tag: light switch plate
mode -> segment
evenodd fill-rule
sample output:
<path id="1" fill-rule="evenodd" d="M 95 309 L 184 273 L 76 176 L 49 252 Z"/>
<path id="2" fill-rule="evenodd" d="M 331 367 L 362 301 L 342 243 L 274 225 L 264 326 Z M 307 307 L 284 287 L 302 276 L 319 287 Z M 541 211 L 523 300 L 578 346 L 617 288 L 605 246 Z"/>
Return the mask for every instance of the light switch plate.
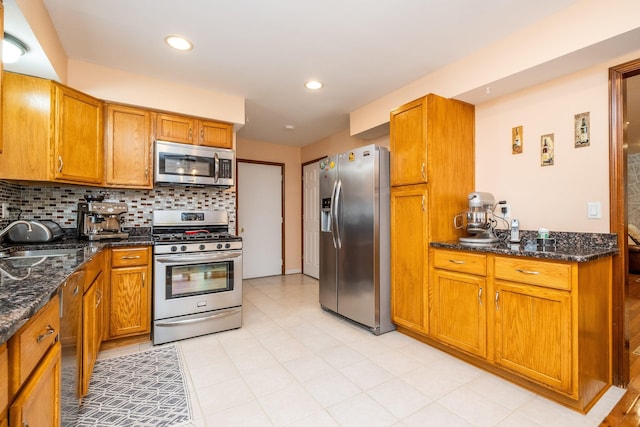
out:
<path id="1" fill-rule="evenodd" d="M 602 215 L 601 214 L 601 203 L 599 202 L 588 202 L 587 207 L 587 218 L 590 219 L 601 219 Z"/>

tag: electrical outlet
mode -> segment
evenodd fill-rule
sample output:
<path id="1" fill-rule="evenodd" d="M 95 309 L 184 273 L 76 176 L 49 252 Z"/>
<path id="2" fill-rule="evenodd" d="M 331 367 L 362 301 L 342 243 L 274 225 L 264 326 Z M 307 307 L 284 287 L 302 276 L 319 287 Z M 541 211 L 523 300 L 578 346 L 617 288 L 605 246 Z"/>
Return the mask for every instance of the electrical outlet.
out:
<path id="1" fill-rule="evenodd" d="M 508 204 L 501 204 L 500 207 L 500 211 L 502 218 L 510 218 L 510 205 Z"/>
<path id="2" fill-rule="evenodd" d="M 5 219 L 9 218 L 8 203 L 2 203 L 1 206 L 1 213 L 0 217 L 3 219 Z"/>

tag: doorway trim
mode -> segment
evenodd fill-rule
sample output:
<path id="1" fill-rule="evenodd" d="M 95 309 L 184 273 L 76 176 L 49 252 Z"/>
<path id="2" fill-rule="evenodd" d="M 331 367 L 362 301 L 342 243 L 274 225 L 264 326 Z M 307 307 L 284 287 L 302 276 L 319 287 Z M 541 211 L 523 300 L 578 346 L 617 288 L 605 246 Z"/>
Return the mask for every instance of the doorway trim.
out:
<path id="1" fill-rule="evenodd" d="M 281 226 L 281 257 L 282 261 L 281 270 L 281 275 L 284 275 L 286 270 L 285 245 L 285 225 L 286 221 L 285 212 L 285 163 L 280 163 L 237 158 L 236 163 L 236 192 L 239 188 L 238 185 L 239 174 L 238 176 L 238 163 L 246 163 L 264 165 L 280 167 L 281 171 L 281 208 L 280 206 L 282 219 Z M 240 223 L 239 220 L 239 211 L 238 207 L 239 199 L 238 194 L 236 194 L 236 235 L 240 234 L 238 228 Z"/>
<path id="2" fill-rule="evenodd" d="M 610 230 L 617 235 L 620 254 L 613 257 L 613 269 L 612 273 L 613 287 L 612 293 L 613 317 L 612 345 L 613 367 L 612 378 L 614 385 L 625 387 L 629 383 L 630 377 L 629 345 L 628 326 L 626 322 L 625 299 L 628 292 L 628 258 L 626 188 L 626 176 L 625 151 L 623 136 L 623 79 L 630 74 L 640 73 L 640 59 L 636 59 L 609 69 L 609 102 L 610 122 L 609 126 L 610 148 L 609 152 L 610 160 Z"/>
<path id="3" fill-rule="evenodd" d="M 305 246 L 304 231 L 304 214 L 305 210 L 304 201 L 305 200 L 304 193 L 304 168 L 312 163 L 316 163 L 323 159 L 327 157 L 327 155 L 323 156 L 303 163 L 302 162 L 300 171 L 301 175 L 301 183 L 302 181 L 301 190 L 301 209 L 300 216 L 301 238 L 301 258 L 300 260 L 302 268 L 302 272 L 304 273 L 304 258 L 305 254 L 304 250 Z"/>

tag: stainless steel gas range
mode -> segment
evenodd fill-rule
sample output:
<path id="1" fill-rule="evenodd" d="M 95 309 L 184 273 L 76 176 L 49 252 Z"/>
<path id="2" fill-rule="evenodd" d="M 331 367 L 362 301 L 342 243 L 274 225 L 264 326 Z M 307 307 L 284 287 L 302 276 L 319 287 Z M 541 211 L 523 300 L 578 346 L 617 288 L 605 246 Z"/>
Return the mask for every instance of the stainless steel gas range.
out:
<path id="1" fill-rule="evenodd" d="M 242 319 L 242 239 L 228 233 L 228 215 L 226 211 L 204 210 L 162 210 L 153 212 L 154 270 L 153 341 L 154 345 L 222 331 L 241 327 Z"/>

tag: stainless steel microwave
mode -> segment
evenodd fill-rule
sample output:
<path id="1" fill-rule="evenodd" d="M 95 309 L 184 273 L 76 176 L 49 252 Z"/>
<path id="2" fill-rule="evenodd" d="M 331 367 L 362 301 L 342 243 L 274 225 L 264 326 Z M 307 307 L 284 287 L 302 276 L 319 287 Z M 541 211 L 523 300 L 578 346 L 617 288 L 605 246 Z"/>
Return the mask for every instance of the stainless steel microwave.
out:
<path id="1" fill-rule="evenodd" d="M 219 148 L 178 143 L 155 140 L 154 183 L 190 184 L 229 187 L 234 185 L 234 150 Z"/>

